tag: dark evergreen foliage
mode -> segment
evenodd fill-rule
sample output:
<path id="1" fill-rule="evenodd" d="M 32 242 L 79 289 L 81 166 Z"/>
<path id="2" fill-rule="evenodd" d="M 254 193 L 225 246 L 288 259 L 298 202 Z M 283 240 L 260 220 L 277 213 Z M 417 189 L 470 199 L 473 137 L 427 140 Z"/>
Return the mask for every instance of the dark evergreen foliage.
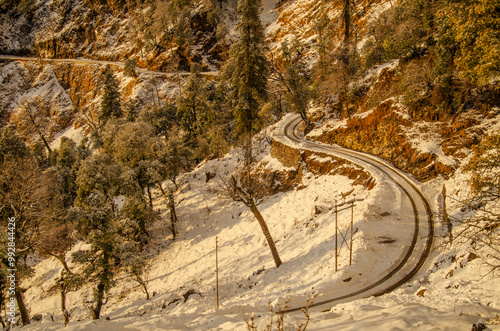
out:
<path id="1" fill-rule="evenodd" d="M 2 163 L 5 159 L 10 158 L 21 158 L 25 157 L 29 155 L 29 151 L 24 142 L 18 136 L 10 127 L 5 127 L 0 129 L 0 163 Z"/>
<path id="2" fill-rule="evenodd" d="M 187 133 L 187 140 L 197 136 L 198 134 L 202 133 L 203 128 L 201 120 L 208 111 L 209 106 L 207 102 L 206 83 L 200 73 L 201 67 L 194 63 L 191 67 L 191 73 L 183 89 L 183 95 L 181 96 L 177 110 L 177 117 L 181 126 Z"/>
<path id="3" fill-rule="evenodd" d="M 241 17 L 241 20 L 237 27 L 240 37 L 232 46 L 230 52 L 230 59 L 224 70 L 225 77 L 231 86 L 229 97 L 231 101 L 236 122 L 236 135 L 245 140 L 245 163 L 251 162 L 252 157 L 251 136 L 260 129 L 260 121 L 259 112 L 262 102 L 267 100 L 267 83 L 269 68 L 269 64 L 265 52 L 266 47 L 264 31 L 259 15 L 261 2 L 260 0 L 241 0 L 238 5 L 238 11 Z"/>
<path id="4" fill-rule="evenodd" d="M 123 115 L 121 105 L 121 96 L 119 90 L 118 82 L 114 76 L 112 70 L 108 67 L 105 73 L 104 83 L 103 90 L 103 94 L 101 102 L 101 110 L 99 118 L 102 126 L 112 117 L 120 118 Z"/>

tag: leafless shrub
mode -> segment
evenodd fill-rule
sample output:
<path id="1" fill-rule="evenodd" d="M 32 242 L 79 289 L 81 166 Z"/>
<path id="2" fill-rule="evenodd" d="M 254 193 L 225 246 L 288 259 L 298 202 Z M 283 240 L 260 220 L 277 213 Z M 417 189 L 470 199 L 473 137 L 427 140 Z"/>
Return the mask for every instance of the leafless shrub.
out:
<path id="1" fill-rule="evenodd" d="M 284 331 L 286 323 L 285 322 L 285 316 L 290 307 L 291 298 L 287 298 L 283 304 L 278 304 L 276 313 L 270 301 L 268 304 L 268 306 L 270 313 L 270 319 L 263 330 L 268 331 L 272 331 L 274 326 L 278 331 Z M 312 295 L 309 292 L 307 301 L 306 306 L 301 309 L 306 319 L 306 321 L 299 324 L 296 328 L 297 331 L 305 331 L 308 325 L 310 320 L 309 309 L 318 294 Z M 255 319 L 255 313 L 253 313 L 248 316 L 245 315 L 244 318 L 248 331 L 259 331 Z M 292 330 L 296 327 L 292 325 Z"/>

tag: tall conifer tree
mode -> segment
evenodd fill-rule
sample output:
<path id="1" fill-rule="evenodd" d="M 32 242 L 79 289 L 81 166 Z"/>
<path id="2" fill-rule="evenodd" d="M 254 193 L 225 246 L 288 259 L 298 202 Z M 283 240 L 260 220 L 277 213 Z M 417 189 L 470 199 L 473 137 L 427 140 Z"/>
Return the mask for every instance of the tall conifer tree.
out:
<path id="1" fill-rule="evenodd" d="M 119 90 L 118 82 L 115 77 L 111 69 L 107 67 L 105 75 L 104 84 L 103 88 L 104 92 L 101 102 L 101 112 L 99 118 L 102 126 L 104 125 L 110 117 L 122 117 L 121 96 Z"/>
<path id="2" fill-rule="evenodd" d="M 269 64 L 265 54 L 265 41 L 264 30 L 259 15 L 261 0 L 240 0 L 238 10 L 241 16 L 241 22 L 236 26 L 241 38 L 230 48 L 231 59 L 225 68 L 225 75 L 231 86 L 231 91 L 230 100 L 232 100 L 237 129 L 237 137 L 244 139 L 245 163 L 248 164 L 252 161 L 252 146 L 251 139 L 253 134 L 258 130 L 260 124 L 259 113 L 260 104 L 267 99 L 267 91 L 266 89 Z"/>
<path id="3" fill-rule="evenodd" d="M 231 59 L 224 70 L 225 79 L 231 84 L 230 97 L 236 121 L 237 136 L 244 141 L 244 166 L 242 172 L 236 177 L 232 175 L 226 184 L 227 193 L 233 200 L 243 202 L 252 212 L 258 221 L 265 236 L 277 267 L 282 263 L 266 222 L 258 210 L 255 198 L 258 188 L 254 187 L 256 181 L 252 180 L 250 172 L 250 165 L 252 161 L 252 135 L 259 129 L 260 123 L 259 112 L 262 102 L 267 99 L 267 77 L 269 70 L 269 64 L 265 54 L 265 41 L 264 30 L 259 15 L 261 0 L 239 0 L 238 9 L 241 16 L 241 21 L 238 25 L 239 39 L 231 48 Z"/>
<path id="4" fill-rule="evenodd" d="M 191 73 L 187 80 L 181 99 L 180 97 L 177 113 L 177 117 L 181 125 L 187 132 L 188 136 L 188 140 L 198 135 L 202 130 L 200 123 L 201 115 L 207 111 L 208 105 L 206 101 L 207 97 L 206 92 L 206 84 L 201 73 L 201 66 L 194 64 L 191 67 Z"/>

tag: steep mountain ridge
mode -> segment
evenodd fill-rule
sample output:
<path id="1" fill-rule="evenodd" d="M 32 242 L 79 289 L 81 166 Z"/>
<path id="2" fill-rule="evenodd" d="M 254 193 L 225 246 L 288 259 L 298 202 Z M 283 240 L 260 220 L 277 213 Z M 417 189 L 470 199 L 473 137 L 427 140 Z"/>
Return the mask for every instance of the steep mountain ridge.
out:
<path id="1" fill-rule="evenodd" d="M 153 6 L 152 2 L 111 0 L 105 1 L 74 0 L 70 1 L 56 0 L 40 0 L 35 3 L 23 14 L 14 6 L 9 6 L 0 11 L 0 24 L 4 27 L 0 35 L 0 53 L 15 55 L 35 55 L 44 58 L 73 58 L 84 57 L 95 60 L 122 61 L 131 56 L 135 56 L 142 67 L 165 71 L 172 68 L 173 57 L 181 56 L 181 67 L 185 70 L 189 70 L 189 61 L 193 60 L 201 62 L 206 55 L 205 65 L 208 66 L 220 56 L 217 47 L 212 50 L 216 43 L 214 25 L 209 20 L 203 6 L 194 9 L 189 13 L 188 24 L 194 32 L 192 37 L 193 52 L 177 52 L 179 44 L 175 39 L 174 26 L 163 21 L 166 14 Z M 201 53 L 195 50 L 201 45 Z"/>
<path id="2" fill-rule="evenodd" d="M 158 6 L 149 1 L 139 0 L 102 0 L 98 1 L 80 0 L 65 1 L 61 0 L 38 0 L 25 12 L 20 12 L 15 5 L 0 7 L 0 24 L 3 28 L 0 34 L 0 54 L 21 55 L 35 55 L 44 58 L 73 58 L 84 57 L 97 60 L 121 61 L 129 57 L 135 57 L 141 66 L 146 68 L 165 71 L 173 68 L 172 62 L 180 55 L 182 62 L 181 68 L 189 70 L 189 62 L 198 62 L 207 67 L 220 67 L 227 56 L 228 41 L 234 37 L 232 29 L 236 21 L 236 0 L 218 1 L 191 1 L 187 13 L 187 25 L 182 28 L 191 30 L 187 49 L 178 50 L 184 42 L 176 29 L 183 17 L 169 18 L 170 12 L 166 2 L 159 2 Z M 339 31 L 342 4 L 324 1 L 300 0 L 287 1 L 265 0 L 261 16 L 272 51 L 278 56 L 281 42 L 295 35 L 311 47 L 319 31 L 317 25 L 322 15 L 327 15 Z M 365 0 L 356 2 L 354 10 L 353 22 L 357 27 L 354 32 L 358 41 L 362 41 L 366 32 L 367 23 L 373 20 L 383 11 L 388 9 L 391 2 L 386 0 Z M 310 56 L 314 57 L 312 48 Z"/>

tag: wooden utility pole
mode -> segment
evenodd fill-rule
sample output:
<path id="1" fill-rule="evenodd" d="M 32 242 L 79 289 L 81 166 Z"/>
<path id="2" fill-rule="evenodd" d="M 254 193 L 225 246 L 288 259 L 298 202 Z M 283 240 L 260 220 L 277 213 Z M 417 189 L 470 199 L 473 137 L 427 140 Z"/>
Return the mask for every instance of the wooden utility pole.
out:
<path id="1" fill-rule="evenodd" d="M 219 308 L 219 291 L 218 272 L 218 237 L 216 237 L 216 244 L 215 248 L 216 258 L 216 305 L 217 311 Z"/>
<path id="2" fill-rule="evenodd" d="M 335 271 L 337 271 L 337 267 L 338 249 L 338 212 L 337 201 L 335 204 Z"/>
<path id="3" fill-rule="evenodd" d="M 350 260 L 349 265 L 352 265 L 352 257 L 353 239 L 353 219 L 354 203 L 354 199 L 353 199 L 351 207 L 351 215 L 350 232 L 350 247 L 349 245 L 350 251 Z"/>

